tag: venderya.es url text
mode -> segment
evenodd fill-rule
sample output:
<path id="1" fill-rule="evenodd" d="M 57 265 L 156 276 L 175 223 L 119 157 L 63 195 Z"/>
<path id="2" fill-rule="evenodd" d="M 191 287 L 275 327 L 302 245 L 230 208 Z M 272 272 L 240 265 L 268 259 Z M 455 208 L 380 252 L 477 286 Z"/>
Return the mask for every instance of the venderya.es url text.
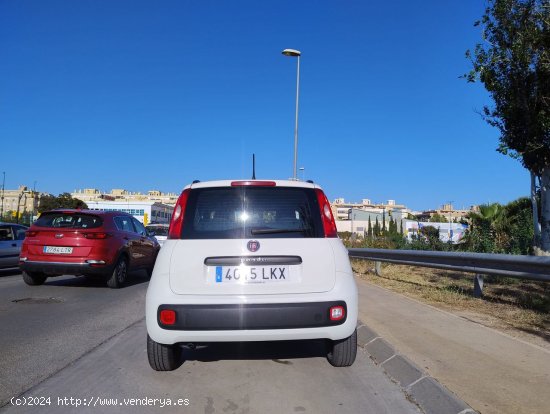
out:
<path id="1" fill-rule="evenodd" d="M 120 398 L 98 397 L 79 398 L 71 397 L 35 397 L 30 396 L 26 397 L 12 397 L 9 402 L 15 406 L 39 407 L 44 406 L 51 406 L 53 405 L 71 407 L 95 407 L 118 406 L 139 406 L 160 407 L 189 406 L 191 401 L 187 398 L 151 398 L 147 397 L 141 398 Z"/>

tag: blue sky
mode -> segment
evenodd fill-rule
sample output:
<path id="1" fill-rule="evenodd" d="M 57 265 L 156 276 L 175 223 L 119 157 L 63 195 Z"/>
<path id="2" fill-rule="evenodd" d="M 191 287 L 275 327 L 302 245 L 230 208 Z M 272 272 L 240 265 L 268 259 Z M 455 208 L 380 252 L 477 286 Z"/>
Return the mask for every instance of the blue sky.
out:
<path id="1" fill-rule="evenodd" d="M 376 202 L 393 199 L 414 209 L 436 208 L 451 199 L 457 207 L 496 201 L 504 203 L 529 193 L 529 176 L 518 162 L 497 153 L 498 132 L 484 123 L 476 112 L 491 101 L 481 84 L 469 84 L 458 77 L 470 68 L 463 53 L 479 41 L 479 31 L 472 23 L 483 14 L 484 2 L 472 1 L 240 1 L 169 1 L 104 0 L 54 1 L 0 0 L 0 173 L 6 171 L 6 189 L 37 182 L 37 190 L 57 193 L 83 188 L 178 191 L 194 179 L 251 178 L 251 154 L 256 153 L 258 178 L 287 178 L 292 177 L 295 105 L 296 59 L 281 55 L 283 48 L 301 49 L 298 166 L 304 168 L 305 177 L 321 184 L 331 200 L 339 196 L 354 202 L 366 197 Z"/>

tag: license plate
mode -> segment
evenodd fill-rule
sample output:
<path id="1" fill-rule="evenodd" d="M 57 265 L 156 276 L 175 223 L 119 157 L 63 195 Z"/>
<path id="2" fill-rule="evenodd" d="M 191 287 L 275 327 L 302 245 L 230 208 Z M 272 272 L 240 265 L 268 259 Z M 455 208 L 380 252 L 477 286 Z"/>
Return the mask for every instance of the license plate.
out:
<path id="1" fill-rule="evenodd" d="M 49 246 L 44 246 L 43 251 L 44 253 L 57 254 L 72 254 L 73 248 L 74 247 L 69 247 Z"/>
<path id="2" fill-rule="evenodd" d="M 292 282 L 290 268 L 287 266 L 261 266 L 257 267 L 247 266 L 215 266 L 215 283 L 247 284 L 262 283 L 279 283 Z"/>

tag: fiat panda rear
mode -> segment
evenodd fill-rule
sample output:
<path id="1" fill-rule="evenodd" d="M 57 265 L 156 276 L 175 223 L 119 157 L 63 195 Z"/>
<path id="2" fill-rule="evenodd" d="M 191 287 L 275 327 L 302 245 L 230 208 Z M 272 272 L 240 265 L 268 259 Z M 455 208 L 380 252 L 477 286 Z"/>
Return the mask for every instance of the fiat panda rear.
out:
<path id="1" fill-rule="evenodd" d="M 346 249 L 337 237 L 335 222 L 327 199 L 320 187 L 310 182 L 249 180 L 245 181 L 218 181 L 192 184 L 186 187 L 180 196 L 174 210 L 168 236 L 159 254 L 147 293 L 146 306 L 149 362 L 154 370 L 173 370 L 181 363 L 181 346 L 207 342 L 299 340 L 325 339 L 327 344 L 327 359 L 334 366 L 350 366 L 356 354 L 357 292 Z"/>

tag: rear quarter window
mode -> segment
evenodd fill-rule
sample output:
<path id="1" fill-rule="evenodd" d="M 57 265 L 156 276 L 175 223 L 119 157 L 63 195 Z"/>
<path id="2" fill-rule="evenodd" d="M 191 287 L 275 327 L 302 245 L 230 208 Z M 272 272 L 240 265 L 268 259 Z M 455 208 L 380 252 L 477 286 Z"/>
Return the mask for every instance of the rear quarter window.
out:
<path id="1" fill-rule="evenodd" d="M 114 219 L 115 224 L 118 230 L 122 231 L 131 232 L 135 232 L 134 226 L 133 226 L 131 217 L 123 216 L 115 216 Z"/>
<path id="2" fill-rule="evenodd" d="M 287 187 L 219 187 L 196 189 L 192 190 L 187 201 L 181 238 L 186 239 L 226 239 L 249 238 L 311 238 L 324 237 L 320 213 L 314 189 Z"/>
<path id="3" fill-rule="evenodd" d="M 55 228 L 97 228 L 103 226 L 103 219 L 99 216 L 81 213 L 60 213 L 52 212 L 50 213 L 43 213 L 34 224 L 37 226 Z"/>
<path id="4" fill-rule="evenodd" d="M 0 226 L 0 241 L 10 241 L 14 240 L 14 237 L 13 232 L 11 226 Z"/>
<path id="5" fill-rule="evenodd" d="M 168 226 L 162 226 L 150 225 L 145 228 L 149 231 L 153 231 L 155 234 L 155 236 L 168 236 Z"/>

